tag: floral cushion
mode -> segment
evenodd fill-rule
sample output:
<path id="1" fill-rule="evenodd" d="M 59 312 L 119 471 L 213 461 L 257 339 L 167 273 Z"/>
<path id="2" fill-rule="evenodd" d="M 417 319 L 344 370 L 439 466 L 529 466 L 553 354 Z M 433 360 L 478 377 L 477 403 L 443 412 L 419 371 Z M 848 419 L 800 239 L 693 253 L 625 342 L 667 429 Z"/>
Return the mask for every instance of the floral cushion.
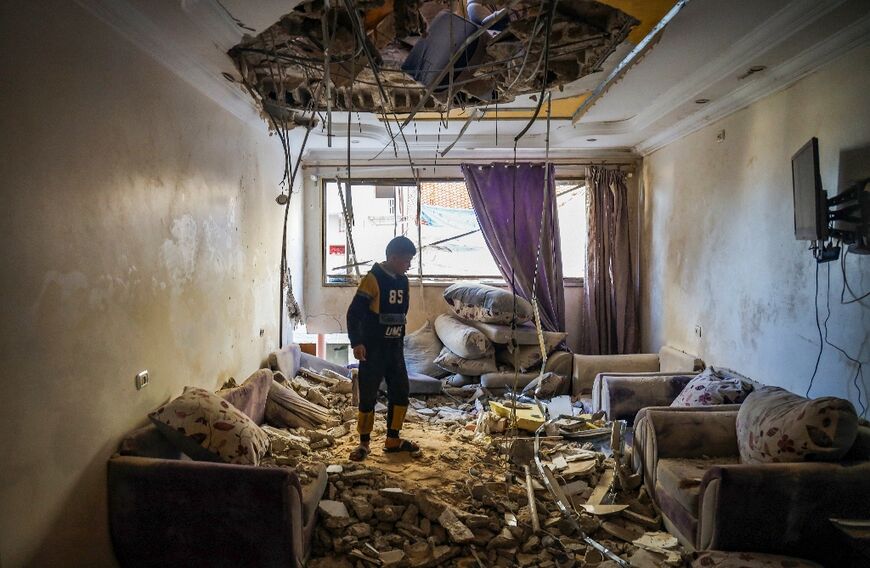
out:
<path id="1" fill-rule="evenodd" d="M 671 404 L 672 407 L 686 407 L 709 406 L 724 404 L 740 404 L 753 391 L 757 383 L 729 369 L 709 367 L 690 381 Z"/>
<path id="2" fill-rule="evenodd" d="M 834 397 L 825 397 L 811 400 L 777 387 L 761 387 L 748 397 L 739 410 L 736 424 L 739 452 L 743 463 L 793 462 L 816 461 L 837 461 L 845 455 L 853 444 L 857 435 L 858 419 L 854 408 L 849 401 Z"/>
<path id="3" fill-rule="evenodd" d="M 200 388 L 186 387 L 183 394 L 150 414 L 149 418 L 166 437 L 183 452 L 195 460 L 251 465 L 258 465 L 269 448 L 269 439 L 263 430 L 246 415 L 218 395 Z"/>

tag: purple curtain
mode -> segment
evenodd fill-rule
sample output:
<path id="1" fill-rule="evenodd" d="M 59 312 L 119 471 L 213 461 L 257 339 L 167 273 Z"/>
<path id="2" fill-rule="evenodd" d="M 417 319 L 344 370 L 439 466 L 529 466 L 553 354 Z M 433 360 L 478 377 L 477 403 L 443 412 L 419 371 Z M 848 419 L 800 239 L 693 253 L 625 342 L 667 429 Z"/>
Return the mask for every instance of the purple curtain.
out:
<path id="1" fill-rule="evenodd" d="M 543 216 L 544 228 L 541 255 L 538 264 L 537 296 L 543 330 L 551 331 L 565 331 L 565 308 L 559 231 L 553 165 L 522 163 L 517 164 L 495 163 L 487 166 L 463 164 L 462 170 L 474 209 L 485 240 L 503 276 L 508 283 L 515 282 L 514 293 L 531 301 L 535 270 L 535 262 Z M 545 194 L 547 202 L 547 213 L 542 216 Z"/>
<path id="2" fill-rule="evenodd" d="M 584 285 L 584 299 L 581 347 L 585 354 L 620 354 L 637 352 L 639 340 L 639 320 L 630 241 L 628 193 L 625 173 L 591 165 L 586 171 L 587 239 L 586 274 Z"/>

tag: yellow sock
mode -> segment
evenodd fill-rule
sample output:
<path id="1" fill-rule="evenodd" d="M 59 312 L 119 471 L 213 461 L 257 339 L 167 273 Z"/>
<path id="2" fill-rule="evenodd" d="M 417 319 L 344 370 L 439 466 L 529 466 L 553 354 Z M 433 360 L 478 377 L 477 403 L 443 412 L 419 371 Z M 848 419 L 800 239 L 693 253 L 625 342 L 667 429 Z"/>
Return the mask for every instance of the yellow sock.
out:
<path id="1" fill-rule="evenodd" d="M 357 432 L 361 435 L 369 435 L 373 429 L 375 412 L 366 412 L 358 411 Z"/>
<path id="2" fill-rule="evenodd" d="M 400 430 L 403 424 L 407 409 L 407 406 L 392 405 L 391 411 L 392 409 L 390 421 L 388 425 L 388 429 L 397 431 Z"/>

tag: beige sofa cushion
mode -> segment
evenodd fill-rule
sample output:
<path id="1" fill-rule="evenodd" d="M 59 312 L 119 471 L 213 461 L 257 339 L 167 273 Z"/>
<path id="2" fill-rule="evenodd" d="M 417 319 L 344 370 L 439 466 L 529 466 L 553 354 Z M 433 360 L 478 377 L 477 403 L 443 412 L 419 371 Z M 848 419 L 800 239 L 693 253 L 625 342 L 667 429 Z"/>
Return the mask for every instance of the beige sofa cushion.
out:
<path id="1" fill-rule="evenodd" d="M 704 362 L 699 358 L 694 355 L 689 354 L 669 346 L 663 346 L 659 352 L 659 363 L 660 371 L 678 373 L 687 372 L 704 368 Z"/>
<path id="2" fill-rule="evenodd" d="M 854 408 L 849 401 L 834 397 L 824 397 L 811 400 L 777 387 L 763 387 L 754 391 L 742 404 L 737 419 L 737 435 L 739 452 L 743 463 L 793 462 L 816 461 L 838 461 L 848 452 L 856 439 L 858 424 L 858 419 Z"/>
<path id="3" fill-rule="evenodd" d="M 623 373 L 659 372 L 659 360 L 657 354 L 630 354 L 628 355 L 575 355 L 574 360 L 572 387 L 572 394 L 591 393 L 596 375 L 600 373 L 616 372 Z"/>
<path id="4" fill-rule="evenodd" d="M 695 517 L 698 517 L 698 507 L 701 482 L 705 473 L 712 467 L 718 465 L 738 464 L 738 456 L 721 456 L 714 458 L 683 459 L 673 458 L 660 459 L 657 464 L 657 484 L 685 509 Z"/>

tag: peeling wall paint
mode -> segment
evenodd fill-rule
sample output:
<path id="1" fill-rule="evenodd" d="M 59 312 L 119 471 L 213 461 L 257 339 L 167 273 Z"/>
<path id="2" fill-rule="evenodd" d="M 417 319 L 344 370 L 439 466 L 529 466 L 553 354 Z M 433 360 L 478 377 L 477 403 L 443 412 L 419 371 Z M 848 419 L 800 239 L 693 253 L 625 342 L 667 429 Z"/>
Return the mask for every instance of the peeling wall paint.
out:
<path id="1" fill-rule="evenodd" d="M 765 383 L 777 385 L 803 395 L 808 387 L 819 350 L 819 339 L 814 312 L 815 264 L 806 242 L 794 239 L 791 157 L 811 136 L 819 137 L 822 181 L 830 196 L 844 176 L 870 177 L 870 75 L 865 71 L 870 49 L 863 46 L 791 86 L 644 158 L 645 208 L 643 212 L 642 324 L 645 350 L 654 350 L 667 343 L 701 355 L 708 364 L 730 367 Z M 870 306 L 839 305 L 842 281 L 838 264 L 820 266 L 819 316 L 824 321 L 830 269 L 830 301 L 829 340 L 865 362 L 870 360 Z M 811 396 L 844 396 L 858 405 L 858 393 L 852 381 L 857 368 L 831 347 L 825 347 Z M 846 268 L 853 288 L 870 289 L 870 257 L 848 256 Z M 863 152 L 863 171 L 854 170 L 844 157 Z M 870 383 L 870 365 L 861 388 L 866 395 Z M 695 336 L 695 324 L 702 325 L 702 337 Z M 716 141 L 720 131 L 725 130 L 724 142 Z"/>
<path id="2" fill-rule="evenodd" d="M 279 142 L 268 136 L 263 122 L 244 124 L 139 51 L 72 2 L 48 1 L 0 8 L 1 39 L 8 85 L 0 94 L 3 103 L 0 172 L 2 198 L 0 240 L 4 261 L 0 290 L 4 299 L 0 330 L 3 353 L 4 418 L 0 436 L 0 561 L 5 568 L 34 566 L 115 567 L 107 532 L 105 463 L 125 433 L 146 423 L 148 412 L 191 385 L 215 390 L 229 376 L 244 380 L 278 343 L 278 265 L 282 211 L 273 201 L 284 164 Z M 137 392 L 133 376 L 144 368 L 151 372 L 150 386 Z M 46 104 L 46 77 L 50 77 L 50 91 L 62 94 L 62 105 Z M 40 41 L 33 43 L 33 30 L 40 31 Z"/>

